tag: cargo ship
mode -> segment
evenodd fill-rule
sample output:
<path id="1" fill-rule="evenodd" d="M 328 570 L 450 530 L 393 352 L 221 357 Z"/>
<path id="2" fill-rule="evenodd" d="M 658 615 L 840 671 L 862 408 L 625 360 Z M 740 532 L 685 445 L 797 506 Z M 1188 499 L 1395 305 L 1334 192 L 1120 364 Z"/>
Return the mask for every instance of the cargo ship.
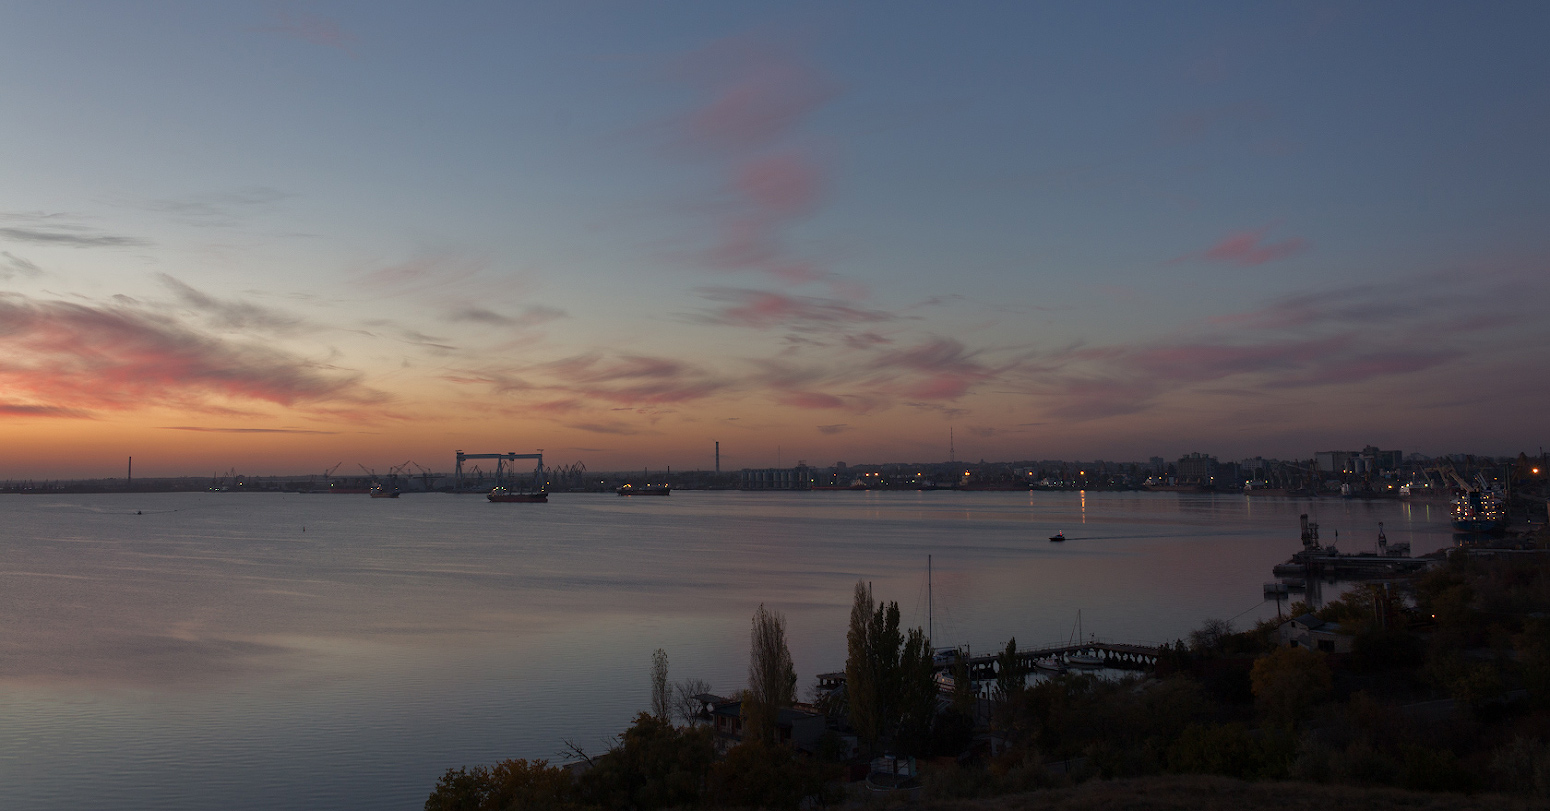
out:
<path id="1" fill-rule="evenodd" d="M 1455 531 L 1471 533 L 1500 533 L 1505 531 L 1508 521 L 1505 501 L 1498 492 L 1491 490 L 1473 490 L 1456 496 L 1452 505 L 1452 524 Z"/>
<path id="2" fill-rule="evenodd" d="M 537 492 L 527 493 L 512 492 L 502 486 L 497 486 L 491 490 L 487 497 L 489 501 L 499 503 L 547 503 L 547 491 L 541 489 Z"/>
<path id="3" fill-rule="evenodd" d="M 646 495 L 657 496 L 668 496 L 671 492 L 670 485 L 663 484 L 659 485 L 651 484 L 637 486 L 626 484 L 615 490 L 619 496 L 642 496 Z"/>

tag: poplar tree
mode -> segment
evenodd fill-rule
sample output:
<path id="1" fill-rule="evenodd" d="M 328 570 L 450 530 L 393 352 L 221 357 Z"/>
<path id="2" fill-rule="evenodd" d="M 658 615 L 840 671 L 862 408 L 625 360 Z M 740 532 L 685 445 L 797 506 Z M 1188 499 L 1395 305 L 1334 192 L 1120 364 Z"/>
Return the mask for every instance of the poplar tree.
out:
<path id="1" fill-rule="evenodd" d="M 874 600 L 871 586 L 859 581 L 855 591 L 847 640 L 846 691 L 850 722 L 869 749 L 875 750 L 878 742 L 892 734 L 903 723 L 928 730 L 935 710 L 934 666 L 930 641 L 919 627 L 910 631 L 907 641 L 900 627 L 900 612 L 896 602 L 880 604 Z"/>
<path id="2" fill-rule="evenodd" d="M 791 706 L 795 701 L 797 679 L 785 635 L 785 619 L 780 613 L 770 611 L 761 603 L 755 613 L 752 622 L 748 689 L 745 693 L 742 708 L 743 719 L 748 728 L 747 736 L 773 744 L 780 709 Z"/>
<path id="3" fill-rule="evenodd" d="M 664 649 L 658 648 L 654 653 L 652 659 L 651 684 L 651 696 L 652 714 L 661 721 L 670 721 L 671 705 L 670 689 L 668 681 L 668 657 Z"/>
<path id="4" fill-rule="evenodd" d="M 875 606 L 871 587 L 863 581 L 858 581 L 855 588 L 847 640 L 846 682 L 845 687 L 851 725 L 870 750 L 874 746 L 881 731 L 882 709 L 879 705 L 879 684 L 873 638 L 870 632 Z"/>

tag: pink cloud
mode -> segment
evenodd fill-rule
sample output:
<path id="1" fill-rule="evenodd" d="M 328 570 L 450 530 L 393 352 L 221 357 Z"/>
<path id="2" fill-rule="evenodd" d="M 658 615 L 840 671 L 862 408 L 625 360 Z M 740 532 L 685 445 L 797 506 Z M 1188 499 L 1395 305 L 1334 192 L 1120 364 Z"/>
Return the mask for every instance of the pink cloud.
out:
<path id="1" fill-rule="evenodd" d="M 814 162 L 805 156 L 792 152 L 786 152 L 756 158 L 743 164 L 738 170 L 735 185 L 741 194 L 756 206 L 774 216 L 789 217 L 799 215 L 811 210 L 819 194 L 820 174 Z"/>
<path id="2" fill-rule="evenodd" d="M 966 394 L 975 380 L 962 376 L 951 374 L 937 374 L 922 382 L 910 387 L 906 392 L 908 396 L 918 399 L 927 400 L 956 399 Z"/>
<path id="3" fill-rule="evenodd" d="M 778 402 L 784 405 L 801 408 L 812 409 L 838 409 L 847 407 L 845 401 L 839 397 L 818 392 L 790 392 L 778 397 Z"/>
<path id="4" fill-rule="evenodd" d="M 1268 228 L 1255 231 L 1234 233 L 1200 254 L 1181 258 L 1198 258 L 1245 267 L 1256 266 L 1292 256 L 1303 251 L 1308 243 L 1299 237 L 1268 243 L 1263 241 Z"/>
<path id="5" fill-rule="evenodd" d="M 106 410 L 120 411 L 162 405 L 209 411 L 227 410 L 210 398 L 240 401 L 260 401 L 288 407 L 308 404 L 384 402 L 385 396 L 362 386 L 355 375 L 344 374 L 271 347 L 240 343 L 201 333 L 171 318 L 124 304 L 108 307 L 29 299 L 18 295 L 0 296 L 0 389 L 34 402 L 37 413 Z"/>
<path id="6" fill-rule="evenodd" d="M 720 83 L 713 98 L 689 118 L 688 130 L 694 140 L 705 145 L 722 149 L 749 149 L 762 147 L 792 132 L 798 124 L 832 97 L 833 89 L 817 72 L 788 57 L 767 53 L 756 63 L 738 66 L 729 80 Z"/>
<path id="7" fill-rule="evenodd" d="M 725 380 L 685 363 L 664 358 L 635 355 L 608 357 L 593 353 L 542 363 L 512 371 L 454 373 L 445 378 L 456 382 L 482 384 L 499 393 L 548 397 L 532 407 L 553 414 L 579 412 L 599 404 L 628 407 L 670 404 L 700 400 L 724 390 L 728 384 Z"/>
<path id="8" fill-rule="evenodd" d="M 6 403 L 0 403 L 0 414 L 9 417 L 35 417 L 79 419 L 92 417 L 91 412 L 78 409 L 55 406 Z"/>
<path id="9" fill-rule="evenodd" d="M 707 288 L 700 291 L 704 298 L 725 305 L 701 317 L 706 323 L 757 328 L 800 325 L 848 327 L 893 320 L 897 317 L 889 312 L 861 307 L 835 299 L 790 295 L 768 291 L 737 288 Z"/>
<path id="10" fill-rule="evenodd" d="M 821 196 L 824 172 L 810 151 L 793 143 L 801 124 L 835 95 L 831 84 L 792 50 L 748 38 L 733 38 L 716 43 L 683 60 L 679 70 L 693 82 L 708 87 L 710 96 L 699 108 L 686 115 L 682 127 L 696 155 L 723 163 L 732 200 L 719 202 L 711 245 L 703 250 L 703 262 L 718 270 L 762 272 L 793 286 L 827 280 L 833 276 L 810 261 L 793 256 L 780 242 L 794 220 L 814 212 Z"/>
<path id="11" fill-rule="evenodd" d="M 265 32 L 276 33 L 306 42 L 327 47 L 337 48 L 350 54 L 350 44 L 354 41 L 354 37 L 343 29 L 337 21 L 311 13 L 281 9 L 277 13 L 278 20 L 276 25 L 254 29 Z"/>

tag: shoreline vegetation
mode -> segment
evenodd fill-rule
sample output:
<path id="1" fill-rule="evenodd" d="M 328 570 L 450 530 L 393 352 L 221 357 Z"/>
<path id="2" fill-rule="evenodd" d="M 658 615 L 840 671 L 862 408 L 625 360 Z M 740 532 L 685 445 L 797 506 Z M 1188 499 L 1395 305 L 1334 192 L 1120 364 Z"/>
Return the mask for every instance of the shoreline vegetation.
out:
<path id="1" fill-rule="evenodd" d="M 780 614 L 760 606 L 752 625 L 748 689 L 723 700 L 696 679 L 669 685 L 665 651 L 652 658 L 652 712 L 643 712 L 608 751 L 594 756 L 571 746 L 576 764 L 518 760 L 446 771 L 426 801 L 426 811 L 624 808 L 789 808 L 922 802 L 943 809 L 1329 807 L 1332 802 L 1376 808 L 1509 809 L 1550 802 L 1550 567 L 1541 553 L 1492 555 L 1458 547 L 1432 569 L 1380 585 L 1365 584 L 1315 609 L 1296 602 L 1290 615 L 1339 635 L 1338 654 L 1287 644 L 1296 637 L 1276 619 L 1239 631 L 1216 619 L 1163 649 L 1153 673 L 1111 679 L 1072 671 L 1029 684 L 1010 639 L 993 683 L 971 685 L 960 659 L 951 685 L 938 683 L 933 648 L 921 629 L 901 629 L 897 604 L 875 600 L 868 584 L 857 583 L 847 636 L 845 680 L 836 690 L 812 689 L 810 702 L 798 702 Z M 805 739 L 793 731 L 810 717 L 820 717 L 823 732 Z M 1544 529 L 1525 538 L 1542 551 L 1550 544 Z"/>

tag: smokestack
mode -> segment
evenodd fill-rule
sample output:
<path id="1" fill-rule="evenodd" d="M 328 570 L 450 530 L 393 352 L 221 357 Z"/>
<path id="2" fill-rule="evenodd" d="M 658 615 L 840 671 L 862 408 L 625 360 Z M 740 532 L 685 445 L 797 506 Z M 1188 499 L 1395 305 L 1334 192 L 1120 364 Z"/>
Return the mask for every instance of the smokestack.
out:
<path id="1" fill-rule="evenodd" d="M 719 474 L 721 472 L 720 467 L 719 445 L 719 441 L 715 441 L 715 472 Z"/>
<path id="2" fill-rule="evenodd" d="M 126 485 L 132 483 L 132 455 L 128 459 L 128 464 L 126 478 Z"/>

